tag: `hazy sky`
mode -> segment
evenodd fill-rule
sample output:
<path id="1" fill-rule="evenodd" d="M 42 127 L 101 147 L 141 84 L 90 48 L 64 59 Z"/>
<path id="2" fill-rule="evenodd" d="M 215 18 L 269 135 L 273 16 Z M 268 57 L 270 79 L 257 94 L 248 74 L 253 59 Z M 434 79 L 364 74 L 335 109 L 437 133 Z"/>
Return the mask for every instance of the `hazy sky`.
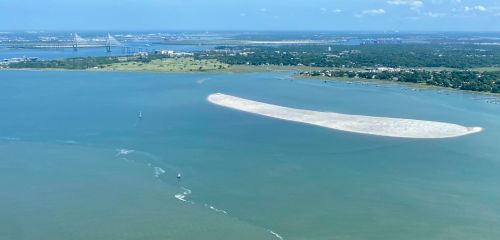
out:
<path id="1" fill-rule="evenodd" d="M 36 30 L 40 29 L 51 30 L 451 30 L 479 30 L 500 31 L 500 0 L 334 0 L 0 0 L 0 30 Z"/>

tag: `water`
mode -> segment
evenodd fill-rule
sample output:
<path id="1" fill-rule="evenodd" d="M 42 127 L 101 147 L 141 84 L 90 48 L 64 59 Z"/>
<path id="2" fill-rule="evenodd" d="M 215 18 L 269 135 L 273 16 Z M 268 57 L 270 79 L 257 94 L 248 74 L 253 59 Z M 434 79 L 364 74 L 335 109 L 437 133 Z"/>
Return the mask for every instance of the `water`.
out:
<path id="1" fill-rule="evenodd" d="M 500 105 L 480 95 L 431 90 L 417 91 L 395 85 L 369 85 L 287 79 L 287 74 L 256 73 L 252 74 L 170 74 L 2 71 L 0 75 L 0 167 L 0 239 L 319 239 L 497 239 L 500 235 L 500 177 L 499 173 Z M 257 116 L 212 105 L 205 100 L 208 94 L 220 92 L 250 99 L 293 107 L 346 113 L 443 121 L 486 128 L 482 133 L 452 139 L 424 140 L 398 139 L 349 133 Z M 144 114 L 142 120 L 137 117 L 139 110 Z M 176 180 L 177 173 L 183 174 L 180 181 Z"/>
<path id="2" fill-rule="evenodd" d="M 198 45 L 173 45 L 157 43 L 141 42 L 127 42 L 121 47 L 112 47 L 112 52 L 108 53 L 104 47 L 94 48 L 79 48 L 77 52 L 70 48 L 49 49 L 39 48 L 18 48 L 0 47 L 0 60 L 13 58 L 32 57 L 40 58 L 38 60 L 48 60 L 82 57 L 116 56 L 131 55 L 135 53 L 144 51 L 151 52 L 158 50 L 189 51 L 197 51 L 204 50 L 214 47 L 209 45 L 200 46 Z"/>

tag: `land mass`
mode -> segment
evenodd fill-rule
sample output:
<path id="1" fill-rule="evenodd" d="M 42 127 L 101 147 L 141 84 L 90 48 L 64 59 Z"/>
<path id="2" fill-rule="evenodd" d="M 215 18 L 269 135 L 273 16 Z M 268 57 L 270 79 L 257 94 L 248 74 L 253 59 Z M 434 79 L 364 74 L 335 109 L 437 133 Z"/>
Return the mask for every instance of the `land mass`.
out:
<path id="1" fill-rule="evenodd" d="M 323 112 L 291 108 L 259 102 L 219 93 L 208 95 L 208 101 L 217 105 L 233 109 L 279 119 L 309 124 L 332 129 L 350 132 L 390 137 L 407 138 L 446 138 L 457 137 L 479 132 L 483 129 L 479 127 L 466 127 L 455 124 L 441 122 L 396 118 L 379 117 L 356 115 L 350 115 L 332 112 Z"/>
<path id="2" fill-rule="evenodd" d="M 31 61 L 27 60 L 8 64 L 0 67 L 8 69 L 67 70 L 146 72 L 258 72 L 267 71 L 289 71 L 298 73 L 294 76 L 317 78 L 328 80 L 348 79 L 355 80 L 379 80 L 391 82 L 411 83 L 423 86 L 434 86 L 479 92 L 500 93 L 500 46 L 469 45 L 457 44 L 452 45 L 432 44 L 402 44 L 396 45 L 327 46 L 323 45 L 247 46 L 219 47 L 203 51 L 185 52 L 163 51 L 151 53 L 144 52 L 128 56 L 110 57 L 91 57 L 41 61 Z"/>

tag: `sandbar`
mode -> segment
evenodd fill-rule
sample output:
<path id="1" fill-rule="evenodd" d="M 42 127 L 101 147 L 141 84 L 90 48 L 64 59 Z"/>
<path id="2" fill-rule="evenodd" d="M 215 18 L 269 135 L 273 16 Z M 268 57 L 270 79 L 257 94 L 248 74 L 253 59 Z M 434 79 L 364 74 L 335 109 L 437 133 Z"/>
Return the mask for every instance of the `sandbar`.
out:
<path id="1" fill-rule="evenodd" d="M 309 124 L 332 129 L 343 131 L 381 136 L 403 138 L 449 138 L 462 136 L 482 131 L 481 127 L 467 127 L 451 123 L 410 119 L 382 117 L 376 116 L 353 115 L 331 112 L 324 112 L 292 108 L 265 103 L 223 94 L 219 93 L 208 95 L 208 101 L 217 105 L 237 110 L 269 117 L 284 120 Z"/>

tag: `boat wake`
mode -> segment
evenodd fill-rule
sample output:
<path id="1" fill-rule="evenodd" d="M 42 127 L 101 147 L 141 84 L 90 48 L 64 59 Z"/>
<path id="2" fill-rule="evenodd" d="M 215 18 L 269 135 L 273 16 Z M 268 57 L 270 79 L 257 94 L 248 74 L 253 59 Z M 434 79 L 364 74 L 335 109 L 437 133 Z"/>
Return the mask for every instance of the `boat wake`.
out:
<path id="1" fill-rule="evenodd" d="M 181 186 L 182 193 L 176 194 L 173 196 L 177 199 L 183 202 L 192 203 L 190 204 L 195 204 L 195 203 L 186 199 L 186 197 L 192 193 L 193 192 L 189 189 L 182 187 Z"/>
<path id="2" fill-rule="evenodd" d="M 192 192 L 190 189 L 183 187 L 181 187 L 182 193 L 176 194 L 173 196 L 177 199 L 183 202 L 186 202 L 192 204 L 197 204 L 193 201 L 191 201 L 186 199 L 188 195 L 192 194 Z M 228 215 L 228 212 L 225 210 L 217 208 L 209 204 L 205 203 L 204 202 L 203 206 L 215 212 L 223 214 Z"/>
<path id="3" fill-rule="evenodd" d="M 160 167 L 155 167 L 157 166 L 153 167 L 153 174 L 155 178 L 159 178 L 161 175 L 166 173 L 166 171 Z"/>
<path id="4" fill-rule="evenodd" d="M 268 229 L 267 231 L 277 238 L 277 239 L 282 240 L 284 239 L 281 235 L 273 231 Z"/>
<path id="5" fill-rule="evenodd" d="M 209 209 L 214 211 L 218 213 L 221 213 L 227 215 L 228 213 L 227 211 L 220 209 L 217 208 L 213 206 L 206 204 L 203 205 L 208 208 L 209 208 Z"/>
<path id="6" fill-rule="evenodd" d="M 161 177 L 162 175 L 167 174 L 167 170 L 166 170 L 151 162 L 154 158 L 153 156 L 145 152 L 138 151 L 129 149 L 116 149 L 117 153 L 116 156 L 123 160 L 130 161 L 138 163 L 143 163 L 153 171 L 153 176 L 159 180 L 163 180 Z M 182 202 L 187 203 L 193 205 L 197 205 L 198 203 L 188 199 L 188 196 L 194 192 L 190 189 L 185 187 L 180 187 L 180 193 L 174 194 L 174 198 Z M 198 205 L 200 205 L 218 214 L 222 214 L 230 216 L 228 211 L 216 207 L 207 203 L 202 203 Z M 126 156 L 135 152 L 134 157 L 140 156 L 145 156 L 150 159 L 145 161 L 129 159 Z M 268 232 L 273 235 L 276 239 L 281 240 L 285 239 L 281 235 L 271 230 L 263 228 Z M 179 169 L 173 169 L 168 168 L 170 174 L 172 169 L 178 172 Z"/>
<path id="7" fill-rule="evenodd" d="M 198 84 L 202 84 L 207 81 L 212 79 L 210 78 L 203 78 L 201 79 L 200 79 L 196 81 Z"/>
<path id="8" fill-rule="evenodd" d="M 118 149 L 116 150 L 117 152 L 116 156 L 127 155 L 131 153 L 135 152 L 135 150 L 123 149 Z"/>

